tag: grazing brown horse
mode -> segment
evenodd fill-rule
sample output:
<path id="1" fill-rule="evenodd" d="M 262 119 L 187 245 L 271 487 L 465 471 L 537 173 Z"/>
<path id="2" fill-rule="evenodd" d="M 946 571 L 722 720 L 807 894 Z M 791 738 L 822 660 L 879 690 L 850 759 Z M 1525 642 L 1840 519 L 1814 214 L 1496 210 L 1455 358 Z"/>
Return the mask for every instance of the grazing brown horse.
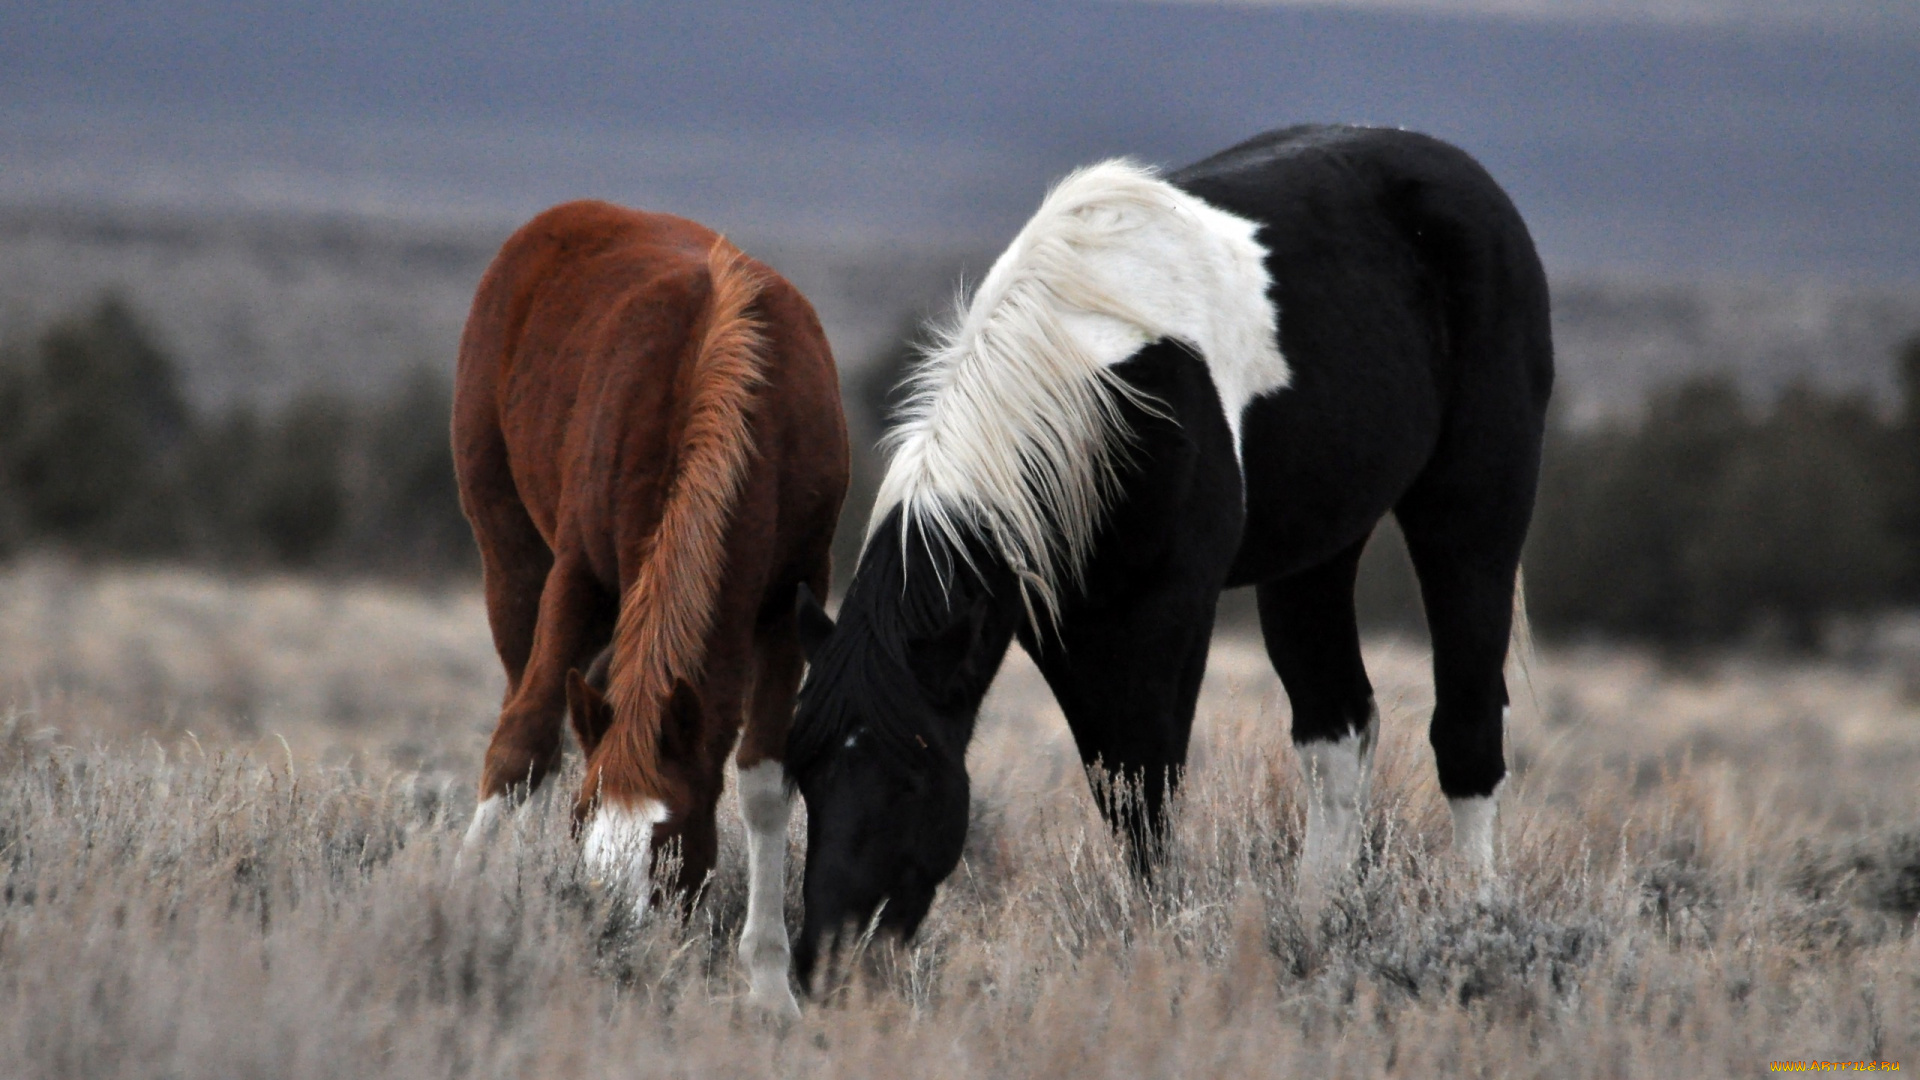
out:
<path id="1" fill-rule="evenodd" d="M 679 876 L 660 885 L 689 896 L 713 869 L 724 762 L 738 735 L 740 805 L 749 830 L 750 904 L 741 950 L 757 1000 L 782 1012 L 793 1009 L 782 904 L 789 797 L 782 757 L 802 664 L 793 618 L 799 584 L 825 595 L 832 533 L 848 480 L 848 451 L 834 360 L 811 305 L 789 283 L 698 223 L 594 202 L 571 202 L 541 214 L 510 237 L 480 284 L 460 348 L 452 432 L 460 494 L 482 555 L 488 616 L 509 687 L 485 760 L 469 848 L 490 836 L 502 814 L 540 784 L 561 758 L 563 714 L 570 714 L 587 766 L 574 811 L 590 870 L 645 911 L 661 846 L 678 842 Z"/>

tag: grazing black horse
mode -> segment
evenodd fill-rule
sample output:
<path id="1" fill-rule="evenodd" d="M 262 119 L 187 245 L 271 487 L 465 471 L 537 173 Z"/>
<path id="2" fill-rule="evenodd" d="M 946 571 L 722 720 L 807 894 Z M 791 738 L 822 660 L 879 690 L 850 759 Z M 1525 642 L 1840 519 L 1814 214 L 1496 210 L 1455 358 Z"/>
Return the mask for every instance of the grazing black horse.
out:
<path id="1" fill-rule="evenodd" d="M 962 852 L 970 795 L 964 757 L 979 705 L 1015 636 L 1049 680 L 1084 760 L 1138 781 L 1140 812 L 1107 809 L 1145 871 L 1186 751 L 1220 590 L 1254 584 L 1268 653 L 1288 695 L 1309 796 L 1302 880 L 1324 879 L 1358 855 L 1357 827 L 1377 718 L 1352 604 L 1362 546 L 1385 513 L 1397 515 L 1419 578 L 1433 641 L 1436 703 L 1429 732 L 1459 851 L 1478 871 L 1491 871 L 1495 795 L 1504 777 L 1505 663 L 1521 549 L 1532 511 L 1552 366 L 1547 283 L 1526 227 L 1508 197 L 1468 154 L 1430 137 L 1396 130 L 1313 126 L 1270 132 L 1166 177 L 1117 161 L 1076 172 L 1054 189 L 926 359 L 900 427 L 867 544 L 836 624 L 806 595 L 801 630 L 811 660 L 786 758 L 810 812 L 804 928 L 796 959 L 805 983 L 824 940 L 851 922 L 911 935 Z"/>

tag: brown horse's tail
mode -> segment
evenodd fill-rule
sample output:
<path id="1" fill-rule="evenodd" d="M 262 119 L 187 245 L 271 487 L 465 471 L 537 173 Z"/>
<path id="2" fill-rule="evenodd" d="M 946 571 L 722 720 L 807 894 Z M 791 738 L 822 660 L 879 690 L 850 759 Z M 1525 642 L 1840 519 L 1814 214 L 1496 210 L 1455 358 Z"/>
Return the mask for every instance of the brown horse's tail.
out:
<path id="1" fill-rule="evenodd" d="M 591 797 L 600 792 L 667 798 L 671 784 L 661 771 L 663 732 L 678 684 L 695 685 L 703 663 L 727 556 L 727 531 L 754 452 L 748 412 L 764 379 L 766 334 L 750 310 L 762 284 L 738 248 L 719 238 L 708 254 L 710 294 L 690 372 L 685 372 L 671 430 L 680 434 L 660 517 L 638 571 L 622 599 L 614 636 L 607 697 L 613 714 L 607 750 L 589 779 Z"/>

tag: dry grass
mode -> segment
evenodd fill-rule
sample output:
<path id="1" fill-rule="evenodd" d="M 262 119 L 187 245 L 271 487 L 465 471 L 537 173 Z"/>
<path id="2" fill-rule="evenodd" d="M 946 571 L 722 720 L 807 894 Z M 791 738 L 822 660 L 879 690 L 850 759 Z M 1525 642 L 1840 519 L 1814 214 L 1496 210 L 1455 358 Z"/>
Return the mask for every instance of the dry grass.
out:
<path id="1" fill-rule="evenodd" d="M 1889 1059 L 1920 1067 L 1920 791 L 1920 723 L 1892 667 L 1720 662 L 1681 676 L 1628 652 L 1548 653 L 1535 671 L 1543 708 L 1518 710 L 1499 896 L 1482 903 L 1448 875 L 1446 816 L 1421 733 L 1427 691 L 1419 650 L 1383 640 L 1369 650 L 1387 719 L 1367 860 L 1320 918 L 1303 919 L 1291 896 L 1299 813 L 1279 689 L 1254 648 L 1228 641 L 1218 647 L 1169 873 L 1150 890 L 1131 882 L 1092 810 L 1058 715 L 1024 661 L 1010 660 L 975 752 L 976 820 L 968 855 L 913 949 L 871 948 L 855 979 L 783 1033 L 744 1013 L 731 951 L 745 905 L 740 828 L 725 815 L 721 873 L 691 920 L 629 926 L 583 883 L 561 805 L 538 802 L 479 872 L 455 873 L 453 854 L 498 685 L 475 599 L 131 571 L 86 578 L 41 565 L 0 577 L 0 852 L 0 1054 L 9 1075 L 90 1077 L 946 1075 L 1753 1075 L 1771 1059 Z"/>

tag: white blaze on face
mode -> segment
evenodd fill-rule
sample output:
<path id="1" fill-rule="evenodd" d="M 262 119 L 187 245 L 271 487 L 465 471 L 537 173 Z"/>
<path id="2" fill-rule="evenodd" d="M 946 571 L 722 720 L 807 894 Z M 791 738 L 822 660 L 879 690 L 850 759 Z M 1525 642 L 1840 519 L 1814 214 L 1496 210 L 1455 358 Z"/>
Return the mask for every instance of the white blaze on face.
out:
<path id="1" fill-rule="evenodd" d="M 797 1017 L 799 1010 L 789 985 L 790 950 L 784 919 L 787 830 L 791 807 L 782 763 L 767 761 L 738 771 L 738 791 L 742 818 L 746 826 L 749 863 L 749 895 L 746 921 L 739 947 L 739 956 L 748 973 L 752 1002 L 782 1017 Z"/>
<path id="2" fill-rule="evenodd" d="M 631 900 L 637 916 L 645 916 L 650 898 L 650 848 L 654 827 L 668 819 L 669 813 L 665 805 L 653 799 L 643 799 L 631 806 L 605 802 L 596 808 L 584 839 L 583 856 L 590 880 L 594 883 L 616 889 Z"/>
<path id="3" fill-rule="evenodd" d="M 1306 831 L 1299 874 L 1300 885 L 1311 890 L 1321 889 L 1350 867 L 1358 856 L 1370 771 L 1373 736 L 1378 717 L 1375 713 L 1364 729 L 1337 741 L 1311 743 L 1298 747 L 1306 794 Z"/>

